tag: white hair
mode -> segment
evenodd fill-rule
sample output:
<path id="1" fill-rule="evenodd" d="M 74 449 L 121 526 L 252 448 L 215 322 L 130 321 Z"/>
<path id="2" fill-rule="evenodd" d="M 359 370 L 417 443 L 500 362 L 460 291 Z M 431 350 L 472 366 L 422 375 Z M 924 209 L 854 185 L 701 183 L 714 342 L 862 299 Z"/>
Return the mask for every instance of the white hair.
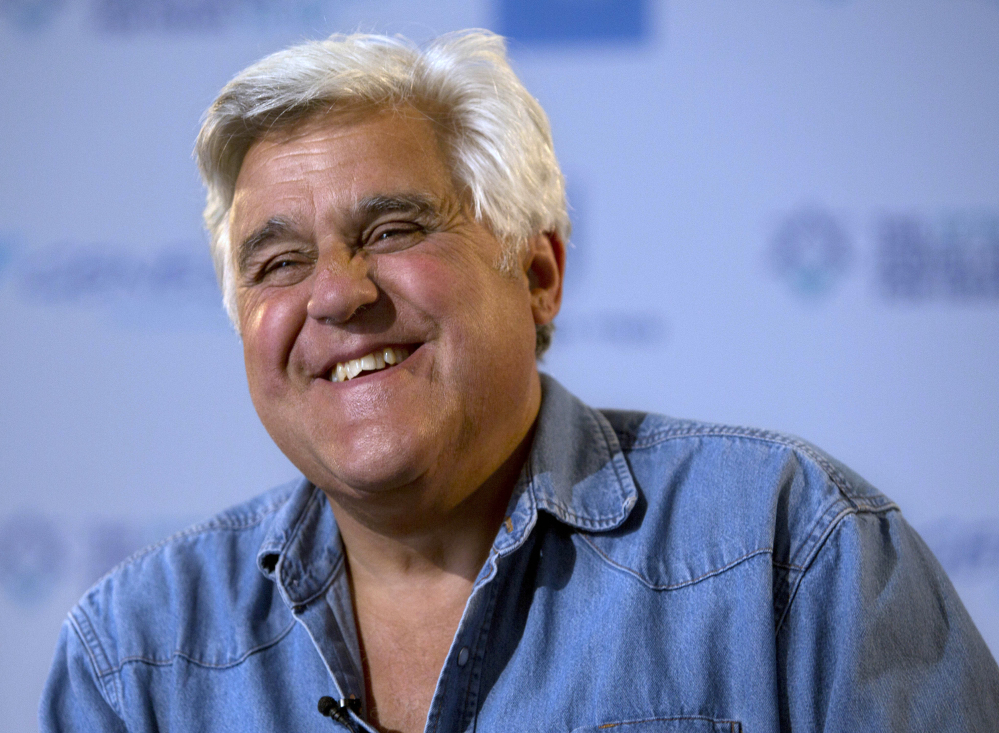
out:
<path id="1" fill-rule="evenodd" d="M 548 119 L 539 103 L 529 94 L 508 64 L 503 38 L 483 29 L 446 34 L 420 48 L 404 38 L 362 34 L 332 36 L 326 40 L 304 43 L 273 54 L 245 69 L 226 85 L 206 113 L 194 152 L 208 193 L 204 217 L 211 239 L 211 251 L 226 310 L 239 330 L 233 257 L 229 232 L 229 217 L 237 176 L 247 150 L 256 140 L 273 129 L 291 127 L 320 112 L 372 107 L 389 108 L 410 104 L 433 120 L 456 181 L 477 220 L 483 222 L 505 245 L 502 267 L 510 271 L 531 235 L 555 231 L 567 242 L 570 229 L 563 177 L 554 153 Z M 550 344 L 552 327 L 538 327 L 536 350 L 539 356 Z"/>

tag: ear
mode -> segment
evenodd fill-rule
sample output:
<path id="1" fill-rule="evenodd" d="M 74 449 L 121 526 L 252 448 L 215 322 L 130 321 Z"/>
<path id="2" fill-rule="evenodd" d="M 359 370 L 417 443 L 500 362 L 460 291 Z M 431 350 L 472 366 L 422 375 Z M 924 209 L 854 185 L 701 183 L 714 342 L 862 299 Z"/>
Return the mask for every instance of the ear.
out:
<path id="1" fill-rule="evenodd" d="M 559 312 L 562 296 L 562 288 L 564 279 L 566 246 L 557 231 L 533 235 L 528 241 L 528 251 L 526 255 L 525 268 L 529 283 L 532 311 L 536 325 L 544 325 L 550 323 Z"/>

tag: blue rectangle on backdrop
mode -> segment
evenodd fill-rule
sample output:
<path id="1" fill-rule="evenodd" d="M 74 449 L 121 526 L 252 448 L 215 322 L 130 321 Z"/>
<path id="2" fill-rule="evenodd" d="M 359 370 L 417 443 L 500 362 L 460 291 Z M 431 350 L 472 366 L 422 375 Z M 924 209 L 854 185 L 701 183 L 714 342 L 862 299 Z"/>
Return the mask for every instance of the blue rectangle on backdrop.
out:
<path id="1" fill-rule="evenodd" d="M 500 0 L 500 24 L 503 34 L 522 42 L 566 42 L 637 41 L 645 36 L 647 21 L 647 0 Z"/>

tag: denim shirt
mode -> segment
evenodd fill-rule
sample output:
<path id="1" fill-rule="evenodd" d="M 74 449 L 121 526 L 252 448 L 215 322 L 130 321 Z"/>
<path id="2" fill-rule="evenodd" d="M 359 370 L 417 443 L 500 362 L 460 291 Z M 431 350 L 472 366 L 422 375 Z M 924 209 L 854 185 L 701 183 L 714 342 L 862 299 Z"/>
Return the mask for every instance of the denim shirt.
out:
<path id="1" fill-rule="evenodd" d="M 844 467 L 805 442 L 768 432 L 682 421 L 645 413 L 590 410 L 547 376 L 534 443 L 504 521 L 470 595 L 434 692 L 425 731 L 583 732 L 618 728 L 624 733 L 703 731 L 999 731 L 999 669 L 939 565 L 890 500 Z M 371 731 L 364 721 L 364 682 L 342 546 L 326 496 L 306 481 L 273 490 L 130 558 L 90 590 L 67 617 L 41 704 L 42 731 Z M 319 697 L 345 698 L 353 693 L 363 706 L 340 724 L 316 711 Z"/>

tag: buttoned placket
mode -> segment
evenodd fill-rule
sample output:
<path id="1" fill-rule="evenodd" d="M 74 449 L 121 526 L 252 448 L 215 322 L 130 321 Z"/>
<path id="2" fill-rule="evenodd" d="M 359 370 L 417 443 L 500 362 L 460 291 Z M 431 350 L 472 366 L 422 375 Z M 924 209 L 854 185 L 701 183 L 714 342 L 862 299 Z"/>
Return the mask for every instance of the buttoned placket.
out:
<path id="1" fill-rule="evenodd" d="M 335 581 L 327 594 L 292 609 L 297 621 L 306 629 L 327 670 L 333 685 L 329 695 L 338 701 L 354 697 L 362 701 L 360 714 L 353 711 L 345 711 L 350 723 L 330 718 L 330 724 L 336 726 L 330 730 L 345 730 L 354 733 L 378 733 L 363 718 L 365 692 L 362 674 L 358 666 L 360 662 L 345 630 L 351 630 L 352 618 L 344 618 L 340 607 L 341 599 L 337 598 L 344 588 Z M 321 715 L 317 701 L 317 716 Z"/>
<path id="2" fill-rule="evenodd" d="M 478 705 L 478 687 L 492 613 L 495 603 L 495 582 L 496 556 L 493 552 L 472 591 L 442 670 L 427 718 L 425 733 L 440 733 L 446 731 L 463 731 L 472 728 Z"/>
<path id="3" fill-rule="evenodd" d="M 490 635 L 495 633 L 495 612 L 498 590 L 503 584 L 503 576 L 516 566 L 510 556 L 525 547 L 537 520 L 537 507 L 526 472 L 518 483 L 510 502 L 511 512 L 504 521 L 488 558 L 474 585 L 444 665 L 428 715 L 425 733 L 446 733 L 473 730 L 480 705 L 480 683 Z"/>
<path id="4" fill-rule="evenodd" d="M 494 548 L 473 588 L 441 673 L 428 715 L 426 733 L 472 729 L 478 707 L 478 687 L 496 600 L 496 576 L 504 560 Z M 330 676 L 334 686 L 329 695 L 338 700 L 354 696 L 363 701 L 365 692 L 356 637 L 348 587 L 341 568 L 326 595 L 309 602 L 291 607 L 296 620 L 306 629 Z M 361 715 L 350 714 L 350 724 L 330 720 L 341 729 L 377 733 L 363 718 L 367 705 L 363 702 Z"/>

